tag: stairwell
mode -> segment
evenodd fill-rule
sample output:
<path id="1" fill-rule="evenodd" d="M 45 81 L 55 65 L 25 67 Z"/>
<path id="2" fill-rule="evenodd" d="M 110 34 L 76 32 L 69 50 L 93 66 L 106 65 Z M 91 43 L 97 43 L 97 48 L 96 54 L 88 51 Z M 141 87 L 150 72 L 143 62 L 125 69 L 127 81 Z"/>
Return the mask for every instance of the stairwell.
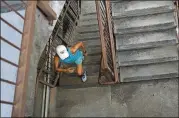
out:
<path id="1" fill-rule="evenodd" d="M 178 58 L 177 43 L 178 43 L 176 35 L 176 22 L 174 16 L 174 5 L 172 1 L 119 1 L 114 1 L 112 6 L 113 12 L 113 16 L 115 27 L 116 45 L 118 60 L 120 71 L 120 78 L 121 82 L 127 82 L 145 80 L 159 79 L 170 78 L 175 78 L 179 77 L 178 72 Z"/>
<path id="2" fill-rule="evenodd" d="M 176 26 L 178 26 L 178 21 L 176 22 L 174 11 L 179 11 L 175 9 L 172 1 L 131 1 L 117 0 L 116 1 L 98 0 L 95 1 L 67 0 L 62 2 L 50 1 L 45 2 L 46 6 L 43 3 L 41 10 L 36 8 L 38 4 L 42 2 L 28 1 L 17 1 L 24 6 L 23 14 L 21 12 L 13 8 L 15 2 L 13 2 L 12 6 L 7 4 L 8 7 L 1 6 L 11 13 L 13 12 L 22 18 L 21 20 L 25 20 L 22 22 L 17 19 L 11 23 L 11 19 L 9 17 L 1 18 L 1 22 L 10 27 L 3 27 L 4 35 L 1 36 L 1 42 L 4 42 L 4 56 L 2 54 L 1 60 L 5 65 L 1 68 L 2 74 L 1 83 L 3 83 L 1 88 L 3 94 L 1 100 L 3 116 L 21 116 L 24 117 L 178 117 L 179 43 L 178 43 Z M 67 46 L 71 46 L 78 42 L 83 41 L 85 45 L 88 54 L 83 63 L 83 69 L 87 71 L 87 78 L 89 79 L 84 84 L 76 73 L 63 73 L 54 70 L 54 57 L 56 54 L 56 45 L 66 44 Z M 13 36 L 13 39 L 19 38 L 15 35 L 18 32 L 22 35 L 21 46 L 13 43 L 12 37 L 7 37 L 9 30 Z M 49 22 L 49 10 L 53 12 L 51 8 L 55 8 L 56 13 L 59 15 L 58 19 L 54 22 L 51 21 Z M 16 28 L 17 23 L 24 23 L 20 29 L 24 27 L 23 32 Z M 18 57 L 14 63 L 13 60 L 10 61 L 9 59 L 15 59 L 13 56 L 18 49 L 18 54 L 15 56 Z M 111 22 L 110 14 L 114 22 L 115 31 L 113 34 L 113 22 Z M 6 51 L 10 51 L 13 55 L 7 55 Z M 118 83 L 118 76 L 119 76 L 120 83 Z M 15 51 L 13 54 L 12 48 Z M 114 52 L 117 52 L 117 57 Z M 112 14 L 110 12 L 112 7 Z M 113 35 L 115 35 L 113 42 Z M 9 14 L 7 11 L 6 16 Z M 175 1 L 175 4 L 179 4 Z M 110 7 L 110 3 L 113 5 Z M 114 46 L 114 42 L 117 44 Z M 8 58 L 10 56 L 14 58 Z M 64 65 L 60 65 L 63 68 Z M 116 69 L 116 65 L 119 67 Z M 30 50 L 33 49 L 32 52 Z"/>
<path id="3" fill-rule="evenodd" d="M 172 78 L 178 78 L 178 52 L 177 47 L 178 41 L 176 35 L 176 22 L 174 16 L 174 5 L 172 1 L 120 1 L 112 1 L 112 12 L 115 30 L 116 43 L 117 57 L 117 64 L 119 69 L 120 77 L 120 82 L 127 82 L 136 81 L 157 79 Z M 85 86 L 91 86 L 98 85 L 98 78 L 99 72 L 101 51 L 99 31 L 96 11 L 95 5 L 95 1 L 94 3 L 83 6 L 79 21 L 78 20 L 77 30 L 74 39 L 74 44 L 77 42 L 82 41 L 84 42 L 88 53 L 88 55 L 85 59 L 84 65 L 84 69 L 87 70 L 88 80 L 86 83 L 82 83 L 78 76 L 75 74 L 63 74 L 60 81 L 60 86 L 78 86 L 76 87 Z M 92 8 L 89 10 L 90 6 Z"/>

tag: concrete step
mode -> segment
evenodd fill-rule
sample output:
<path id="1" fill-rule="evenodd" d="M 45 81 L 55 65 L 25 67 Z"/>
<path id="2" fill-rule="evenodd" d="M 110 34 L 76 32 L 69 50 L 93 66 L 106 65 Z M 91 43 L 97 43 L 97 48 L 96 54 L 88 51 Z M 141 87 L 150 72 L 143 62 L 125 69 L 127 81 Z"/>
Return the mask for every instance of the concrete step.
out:
<path id="1" fill-rule="evenodd" d="M 96 39 L 96 40 L 99 39 L 100 40 L 99 32 L 91 32 L 87 33 L 77 33 L 75 37 L 77 37 L 75 39 L 79 41 L 93 40 Z"/>
<path id="2" fill-rule="evenodd" d="M 87 40 L 83 41 L 86 47 L 88 47 L 92 46 L 92 47 L 96 46 L 100 46 L 100 39 L 93 39 L 95 40 L 90 39 L 92 40 Z"/>
<path id="3" fill-rule="evenodd" d="M 97 21 L 97 16 L 96 12 L 90 12 L 92 13 L 81 14 L 80 17 L 79 21 L 80 19 L 80 21 L 92 19 L 96 19 Z"/>
<path id="4" fill-rule="evenodd" d="M 119 3 L 120 2 L 124 0 L 111 0 L 111 3 Z"/>
<path id="5" fill-rule="evenodd" d="M 99 55 L 101 55 L 101 46 L 89 46 L 91 47 L 86 47 L 87 52 L 88 56 Z"/>
<path id="6" fill-rule="evenodd" d="M 166 13 L 150 15 L 143 16 L 131 17 L 124 18 L 118 19 L 114 19 L 115 29 L 115 33 L 122 34 L 129 33 L 144 32 L 149 31 L 153 31 L 172 28 L 176 27 L 176 24 L 174 19 L 173 12 L 169 13 Z"/>
<path id="7" fill-rule="evenodd" d="M 178 51 L 176 45 L 174 46 L 168 46 L 162 47 L 152 48 L 137 50 L 124 51 L 118 52 L 118 60 L 120 68 L 122 66 L 125 66 L 140 65 L 147 64 L 158 63 L 170 61 L 177 61 L 178 59 Z"/>
<path id="8" fill-rule="evenodd" d="M 96 12 L 96 8 L 95 1 L 91 0 L 93 1 L 86 1 L 82 0 L 81 3 L 81 14 L 83 15 L 90 14 Z"/>
<path id="9" fill-rule="evenodd" d="M 84 37 L 84 38 L 81 37 L 81 39 L 79 39 L 79 38 L 77 39 L 77 38 L 75 38 L 76 40 L 75 42 L 79 42 L 79 41 L 82 41 L 84 43 L 85 47 L 89 47 L 90 49 L 91 47 L 100 46 L 100 38 L 96 38 L 95 36 L 94 37 L 91 37 L 92 38 L 88 37 L 86 38 Z M 84 35 L 83 35 L 84 36 Z M 89 39 L 88 39 L 89 38 Z"/>
<path id="10" fill-rule="evenodd" d="M 114 3 L 112 5 L 113 15 L 115 18 L 119 18 L 131 16 L 137 16 L 153 14 L 159 13 L 170 12 L 174 10 L 174 5 L 172 1 L 124 1 L 120 2 Z"/>
<path id="11" fill-rule="evenodd" d="M 120 67 L 120 76 L 121 82 L 129 82 L 133 81 L 148 80 L 157 79 L 172 78 L 179 77 L 178 66 L 179 68 L 178 61 L 173 61 L 175 62 L 170 62 L 154 64 L 146 65 L 134 66 L 124 67 Z"/>
<path id="12" fill-rule="evenodd" d="M 85 57 L 84 64 L 87 65 L 91 65 L 100 64 L 101 55 L 97 55 L 93 56 L 89 56 Z"/>
<path id="13" fill-rule="evenodd" d="M 78 33 L 82 33 L 95 32 L 99 32 L 99 29 L 98 24 L 94 24 L 96 25 L 84 26 L 79 26 L 77 27 L 77 31 Z"/>
<path id="14" fill-rule="evenodd" d="M 92 19 L 80 20 L 79 25 L 80 26 L 86 26 L 97 25 L 98 23 L 97 19 L 95 18 L 96 19 Z"/>
<path id="15" fill-rule="evenodd" d="M 98 64 L 94 65 L 83 65 L 83 69 L 87 71 L 87 75 L 90 76 L 92 76 L 99 75 L 99 71 L 100 65 Z"/>
<path id="16" fill-rule="evenodd" d="M 76 76 L 70 77 L 66 76 L 62 76 L 62 78 L 60 80 L 60 87 L 77 87 L 77 88 L 81 87 L 85 87 L 98 85 L 98 75 L 94 75 L 96 76 L 87 76 L 87 81 L 86 82 L 82 82 L 80 77 Z"/>
<path id="17" fill-rule="evenodd" d="M 160 46 L 167 45 L 172 45 L 177 43 L 176 34 L 176 29 L 172 28 L 174 29 L 170 29 L 161 31 L 159 31 L 143 32 L 139 33 L 124 35 L 126 34 L 122 35 L 116 35 L 116 45 L 117 50 L 128 50 L 135 49 L 148 48 Z"/>

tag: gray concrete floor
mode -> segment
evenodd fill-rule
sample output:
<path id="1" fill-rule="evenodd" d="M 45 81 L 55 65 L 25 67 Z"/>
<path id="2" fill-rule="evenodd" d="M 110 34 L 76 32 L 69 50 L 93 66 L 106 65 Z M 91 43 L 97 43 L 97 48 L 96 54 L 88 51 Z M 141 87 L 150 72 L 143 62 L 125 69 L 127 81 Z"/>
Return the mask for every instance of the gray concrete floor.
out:
<path id="1" fill-rule="evenodd" d="M 75 117 L 93 117 L 98 116 L 105 117 L 109 116 L 118 117 L 129 117 L 133 116 L 138 117 L 155 117 L 153 116 L 160 117 L 178 117 L 178 78 L 174 79 L 156 80 L 150 81 L 136 82 L 130 83 L 120 84 L 112 86 L 96 87 L 83 88 L 75 89 L 66 89 L 58 88 L 57 101 L 56 112 L 56 116 L 70 117 L 74 116 Z"/>

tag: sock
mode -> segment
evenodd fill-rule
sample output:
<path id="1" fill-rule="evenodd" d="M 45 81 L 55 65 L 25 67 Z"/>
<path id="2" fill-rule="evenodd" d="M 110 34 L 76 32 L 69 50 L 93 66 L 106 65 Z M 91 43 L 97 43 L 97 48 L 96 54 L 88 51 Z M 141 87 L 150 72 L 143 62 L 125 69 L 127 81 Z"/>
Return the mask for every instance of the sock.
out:
<path id="1" fill-rule="evenodd" d="M 78 75 L 81 79 L 84 75 L 84 71 L 82 75 Z"/>

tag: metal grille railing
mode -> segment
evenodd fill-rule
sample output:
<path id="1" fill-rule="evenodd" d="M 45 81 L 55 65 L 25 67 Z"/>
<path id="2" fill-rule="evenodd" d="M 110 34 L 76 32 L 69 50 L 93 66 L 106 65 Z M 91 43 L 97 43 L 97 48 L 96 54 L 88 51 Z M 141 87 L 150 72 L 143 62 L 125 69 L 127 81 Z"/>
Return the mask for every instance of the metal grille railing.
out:
<path id="1" fill-rule="evenodd" d="M 29 66 L 29 59 L 32 41 L 32 39 L 34 27 L 33 22 L 34 24 L 35 16 L 36 2 L 26 1 L 16 0 L 18 1 L 8 1 L 2 0 L 1 3 L 1 14 L 0 18 L 1 22 L 1 37 L 0 35 L 1 41 L 1 80 L 0 78 L 1 84 L 1 117 L 20 117 L 24 116 L 25 104 L 26 92 L 27 78 Z"/>
<path id="2" fill-rule="evenodd" d="M 97 13 L 98 23 L 99 27 L 100 37 L 102 48 L 101 66 L 100 70 L 99 81 L 102 84 L 110 84 L 118 82 L 118 74 L 116 66 L 115 53 L 115 48 L 114 31 L 114 25 L 112 19 L 112 14 L 110 1 L 100 0 L 96 0 L 96 5 Z M 103 80 L 102 81 L 102 76 L 104 76 L 108 79 Z"/>
<path id="3" fill-rule="evenodd" d="M 55 87 L 58 81 L 60 75 L 54 70 L 54 62 L 53 62 L 55 54 L 56 54 L 55 50 L 57 45 L 62 44 L 67 45 L 65 46 L 70 46 L 73 41 L 73 34 L 74 34 L 77 23 L 77 21 L 79 17 L 79 1 L 75 0 L 67 0 L 61 13 L 59 17 L 52 33 L 47 44 L 46 45 L 44 50 L 39 61 L 38 67 L 37 70 L 37 82 L 40 82 L 51 87 Z M 36 90 L 38 87 L 39 86 L 36 86 Z"/>

